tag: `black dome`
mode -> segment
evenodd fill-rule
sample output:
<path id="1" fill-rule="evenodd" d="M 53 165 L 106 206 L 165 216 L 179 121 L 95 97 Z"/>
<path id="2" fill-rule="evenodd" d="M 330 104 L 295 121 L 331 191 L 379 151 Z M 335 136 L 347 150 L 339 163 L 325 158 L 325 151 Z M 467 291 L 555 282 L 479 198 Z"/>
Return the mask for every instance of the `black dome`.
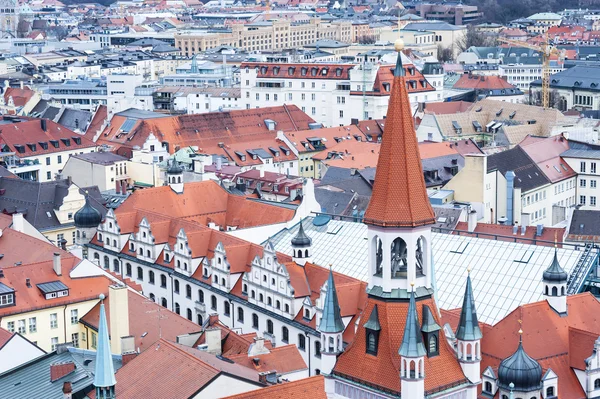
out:
<path id="1" fill-rule="evenodd" d="M 168 169 L 167 170 L 167 174 L 179 174 L 183 173 L 183 169 L 179 166 L 177 164 L 175 160 L 173 160 L 170 164 Z"/>
<path id="2" fill-rule="evenodd" d="M 301 248 L 308 247 L 312 244 L 312 239 L 305 234 L 302 223 L 301 221 L 299 230 L 297 234 L 291 241 L 292 246 Z"/>
<path id="3" fill-rule="evenodd" d="M 509 386 L 512 382 L 514 385 L 513 390 L 526 392 L 541 389 L 542 368 L 537 361 L 530 357 L 524 350 L 520 341 L 517 351 L 508 358 L 502 361 L 498 369 L 499 387 L 508 390 L 511 388 Z"/>
<path id="4" fill-rule="evenodd" d="M 75 227 L 80 228 L 95 228 L 102 222 L 102 217 L 101 213 L 97 210 L 90 204 L 89 197 L 86 197 L 86 202 L 84 206 L 78 211 L 74 215 L 74 221 Z"/>
<path id="5" fill-rule="evenodd" d="M 552 263 L 550 267 L 543 272 L 543 280 L 545 281 L 557 283 L 564 283 L 567 281 L 568 275 L 560 265 L 557 258 L 557 254 L 555 250 L 554 258 Z"/>

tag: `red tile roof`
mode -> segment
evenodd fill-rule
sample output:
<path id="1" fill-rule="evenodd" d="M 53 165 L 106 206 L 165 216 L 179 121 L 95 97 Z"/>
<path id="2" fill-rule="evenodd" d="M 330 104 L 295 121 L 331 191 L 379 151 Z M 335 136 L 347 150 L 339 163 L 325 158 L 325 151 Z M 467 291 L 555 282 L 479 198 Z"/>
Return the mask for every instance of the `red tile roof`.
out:
<path id="1" fill-rule="evenodd" d="M 489 366 L 494 368 L 498 366 L 501 360 L 511 355 L 517 347 L 519 339 L 518 329 L 521 325 L 523 332 L 523 346 L 528 355 L 537 360 L 544 370 L 550 368 L 558 375 L 561 399 L 578 399 L 586 395 L 571 367 L 581 370 L 585 369 L 584 360 L 592 354 L 594 342 L 600 335 L 600 320 L 590 316 L 600 313 L 600 303 L 590 292 L 567 297 L 567 316 L 558 315 L 548 304 L 546 300 L 518 307 L 501 321 L 483 332 L 482 349 L 482 370 Z"/>
<path id="2" fill-rule="evenodd" d="M 560 154 L 569 149 L 569 144 L 562 134 L 548 137 L 527 136 L 519 145 L 536 164 L 542 171 L 552 182 L 556 182 L 576 176 L 576 172 L 570 167 L 568 163 L 561 158 Z"/>
<path id="3" fill-rule="evenodd" d="M 321 79 L 350 80 L 349 71 L 356 66 L 351 64 L 305 64 L 301 63 L 291 64 L 269 63 L 261 63 L 245 62 L 241 64 L 240 68 L 258 68 L 257 78 L 297 79 Z"/>
<path id="4" fill-rule="evenodd" d="M 64 151 L 72 151 L 96 146 L 92 141 L 50 120 L 44 119 L 35 119 L 7 125 L 4 125 L 0 133 L 0 145 L 8 147 L 8 151 L 15 152 L 18 157 L 28 157 L 49 154 Z M 57 141 L 57 148 L 50 141 Z M 17 146 L 21 146 L 23 152 L 18 151 Z M 46 126 L 46 130 L 43 129 L 42 125 L 45 121 Z M 74 138 L 80 141 L 80 145 L 76 143 Z M 46 149 L 43 148 L 41 143 L 45 143 Z"/>
<path id="5" fill-rule="evenodd" d="M 435 216 L 427 195 L 425 184 L 422 174 L 422 165 L 414 127 L 412 114 L 405 82 L 405 77 L 395 77 L 391 96 L 389 102 L 381 148 L 372 195 L 364 217 L 364 223 L 381 226 L 419 226 L 435 223 Z"/>
<path id="6" fill-rule="evenodd" d="M 4 269 L 13 267 L 18 264 L 28 264 L 46 261 L 52 261 L 54 253 L 58 253 L 62 256 L 71 257 L 69 253 L 48 242 L 43 241 L 24 233 L 19 232 L 10 228 L 1 226 L 9 219 L 12 224 L 12 217 L 5 215 L 0 215 L 0 226 L 2 233 L 0 237 L 0 253 L 4 255 L 0 260 L 0 268 Z"/>
<path id="7" fill-rule="evenodd" d="M 391 94 L 394 81 L 394 65 L 381 65 L 377 72 L 372 91 L 367 91 L 366 94 L 371 95 L 387 96 Z M 406 88 L 408 93 L 427 92 L 436 90 L 431 85 L 414 65 L 404 65 L 405 73 Z M 363 91 L 353 91 L 350 95 L 363 95 Z"/>
<path id="8" fill-rule="evenodd" d="M 218 359 L 213 355 L 166 340 L 162 338 L 147 350 L 143 352 L 116 372 L 116 396 L 120 399 L 137 399 L 142 397 L 146 399 L 187 398 L 194 397 L 203 388 L 209 385 L 216 378 L 223 373 L 234 375 L 259 386 L 257 373 L 239 365 L 229 363 Z M 95 399 L 95 392 L 91 392 L 90 397 Z"/>
<path id="9" fill-rule="evenodd" d="M 513 226 L 485 223 L 478 223 L 473 233 L 468 233 L 468 224 L 465 222 L 459 222 L 456 227 L 459 232 L 453 233 L 463 236 L 476 236 L 485 239 L 492 239 L 498 241 L 505 241 L 544 246 L 553 246 L 556 237 L 558 243 L 562 243 L 566 228 L 560 228 L 544 227 L 541 236 L 537 236 L 537 226 L 526 226 L 525 234 L 522 233 L 520 226 L 517 234 L 513 234 Z M 536 240 L 547 241 L 541 242 Z"/>
<path id="10" fill-rule="evenodd" d="M 81 261 L 73 256 L 63 256 L 61 260 L 62 268 L 62 276 L 57 276 L 53 269 L 53 261 L 47 261 L 3 269 L 4 275 L 1 282 L 15 290 L 16 299 L 14 306 L 0 308 L 0 317 L 15 314 L 80 302 L 98 299 L 99 293 L 107 294 L 111 280 L 104 276 L 80 278 L 70 278 L 68 273 Z M 61 282 L 69 288 L 69 296 L 47 299 L 36 285 L 41 283 L 56 282 Z M 28 278 L 30 280 L 31 288 L 26 283 Z"/>
<path id="11" fill-rule="evenodd" d="M 0 327 L 0 349 L 12 338 L 15 333 L 12 333 Z"/>
<path id="12" fill-rule="evenodd" d="M 338 358 L 333 373 L 363 384 L 396 394 L 401 391 L 399 372 L 400 368 L 400 356 L 398 352 L 402 341 L 408 310 L 408 301 L 398 302 L 390 302 L 369 298 L 368 302 L 360 321 L 354 341 Z M 442 329 L 439 340 L 439 356 L 431 357 L 425 357 L 425 391 L 430 394 L 467 382 L 453 350 L 447 343 Z M 366 354 L 366 334 L 364 326 L 375 305 L 377 305 L 379 320 L 381 326 L 377 356 Z M 428 305 L 432 311 L 437 324 L 442 325 L 437 315 L 437 310 L 435 302 L 431 297 L 417 301 L 418 320 L 422 320 L 422 313 L 423 305 Z"/>
<path id="13" fill-rule="evenodd" d="M 270 353 L 250 356 L 246 353 L 242 353 L 235 355 L 229 355 L 228 358 L 238 364 L 258 372 L 264 372 L 275 371 L 279 374 L 286 374 L 303 370 L 307 370 L 308 368 L 297 347 L 294 343 L 270 349 Z M 253 360 L 258 358 L 258 364 Z"/>
<path id="14" fill-rule="evenodd" d="M 266 398 L 273 399 L 327 399 L 324 386 L 324 377 L 320 375 L 304 379 L 280 384 L 257 390 L 230 396 L 223 399 L 262 399 Z"/>
<path id="15" fill-rule="evenodd" d="M 313 120 L 295 105 L 285 105 L 281 106 L 256 109 L 188 115 L 172 116 L 137 121 L 128 134 L 119 130 L 127 118 L 120 115 L 115 115 L 98 139 L 98 144 L 106 144 L 118 147 L 122 145 L 127 147 L 142 146 L 152 132 L 162 142 L 169 142 L 169 152 L 173 153 L 179 149 L 188 146 L 198 146 L 200 152 L 204 152 L 202 148 L 211 148 L 221 143 L 228 145 L 236 143 L 248 143 L 253 141 L 275 139 L 277 131 L 292 131 L 308 129 Z M 270 131 L 264 123 L 268 118 L 276 123 L 274 131 Z"/>
<path id="16" fill-rule="evenodd" d="M 201 330 L 201 326 L 157 304 L 140 294 L 130 290 L 128 292 L 129 334 L 134 337 L 135 343 L 135 348 L 143 351 L 156 343 L 161 337 L 167 340 L 176 341 L 178 335 L 197 332 Z M 97 331 L 98 327 L 100 303 L 99 303 L 82 317 L 81 322 Z M 111 322 L 110 313 L 110 294 L 104 301 L 107 321 L 109 327 Z M 158 317 L 164 318 L 164 321 L 159 322 Z M 186 309 L 181 309 L 184 313 Z"/>
<path id="17" fill-rule="evenodd" d="M 458 89 L 468 89 L 485 90 L 508 89 L 513 89 L 516 87 L 509 83 L 501 77 L 497 76 L 484 76 L 475 75 L 468 73 L 470 74 L 463 74 L 458 81 L 454 84 L 453 88 Z"/>
<path id="18" fill-rule="evenodd" d="M 452 101 L 448 102 L 442 102 L 424 103 L 424 112 L 427 114 L 449 114 L 466 112 L 472 107 L 473 103 L 464 101 Z"/>
<path id="19" fill-rule="evenodd" d="M 34 95 L 36 93 L 32 90 L 27 88 L 22 89 L 20 88 L 12 88 L 10 87 L 5 89 L 4 96 L 5 104 L 9 105 L 8 104 L 10 96 L 12 98 L 15 106 L 18 107 L 24 106 Z"/>

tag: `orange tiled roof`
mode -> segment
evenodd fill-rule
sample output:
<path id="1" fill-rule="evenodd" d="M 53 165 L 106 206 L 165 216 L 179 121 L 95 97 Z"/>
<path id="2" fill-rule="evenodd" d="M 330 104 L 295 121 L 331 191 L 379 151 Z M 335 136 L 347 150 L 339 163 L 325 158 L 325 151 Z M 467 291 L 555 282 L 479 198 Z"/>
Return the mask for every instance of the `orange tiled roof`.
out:
<path id="1" fill-rule="evenodd" d="M 261 399 L 265 398 L 274 399 L 327 399 L 324 386 L 324 377 L 320 375 L 304 379 L 275 385 L 265 388 L 231 396 L 223 399 Z"/>
<path id="2" fill-rule="evenodd" d="M 396 394 L 401 392 L 401 387 L 399 374 L 400 366 L 400 357 L 398 350 L 401 344 L 408 311 L 408 301 L 398 302 L 390 302 L 369 298 L 354 339 L 353 343 L 339 356 L 333 372 L 335 374 L 369 386 L 374 386 L 384 391 Z M 440 330 L 439 345 L 439 356 L 431 357 L 425 357 L 425 393 L 433 393 L 467 382 L 453 350 L 448 345 L 443 330 Z M 364 325 L 376 304 L 378 309 L 379 321 L 381 326 L 377 356 L 366 354 L 366 334 Z M 417 301 L 418 318 L 422 321 L 422 313 L 423 305 L 428 305 L 432 311 L 437 324 L 443 325 L 438 318 L 436 305 L 433 298 L 428 298 Z"/>
<path id="3" fill-rule="evenodd" d="M 298 349 L 295 344 L 291 344 L 269 349 L 270 353 L 252 356 L 251 357 L 246 353 L 242 353 L 235 355 L 229 355 L 228 358 L 236 363 L 253 370 L 260 372 L 276 371 L 278 374 L 283 373 L 290 373 L 298 371 L 307 370 L 307 366 Z M 256 357 L 258 360 L 258 365 L 253 361 Z"/>
<path id="4" fill-rule="evenodd" d="M 483 334 L 482 345 L 482 370 L 489 366 L 494 368 L 498 366 L 501 360 L 511 355 L 517 347 L 519 340 L 518 328 L 520 319 L 523 332 L 523 346 L 528 355 L 537 360 L 544 370 L 550 368 L 558 375 L 561 399 L 577 399 L 585 396 L 575 373 L 571 367 L 581 370 L 585 369 L 584 360 L 592 354 L 595 339 L 600 335 L 600 320 L 590 316 L 600 313 L 600 303 L 590 292 L 567 297 L 568 316 L 560 316 L 548 304 L 546 300 L 518 307 L 501 321 L 494 326 L 486 329 Z"/>
<path id="5" fill-rule="evenodd" d="M 18 107 L 23 106 L 33 97 L 35 93 L 33 90 L 25 88 L 24 89 L 16 88 L 12 88 L 10 87 L 5 89 L 4 95 L 5 103 L 8 104 L 9 98 L 12 97 L 15 106 Z"/>
<path id="6" fill-rule="evenodd" d="M 425 184 L 422 174 L 422 165 L 405 81 L 405 77 L 395 77 L 391 96 L 389 102 L 381 148 L 372 195 L 364 217 L 365 223 L 380 226 L 419 226 L 435 223 L 435 216 L 427 195 Z"/>
<path id="7" fill-rule="evenodd" d="M 197 332 L 201 330 L 201 326 L 169 310 L 164 308 L 138 293 L 128 290 L 129 334 L 134 337 L 135 343 L 135 348 L 144 351 L 158 341 L 161 335 L 163 339 L 175 341 L 179 335 Z M 97 330 L 98 327 L 100 303 L 99 303 L 80 319 L 84 324 Z M 110 316 L 110 295 L 104 301 L 107 321 L 109 326 L 111 321 Z M 163 314 L 159 315 L 166 320 L 160 323 L 160 327 L 157 319 L 159 309 Z M 186 309 L 181 309 L 184 314 Z"/>
<path id="8" fill-rule="evenodd" d="M 14 306 L 0 308 L 0 317 L 12 314 L 16 314 L 41 309 L 59 306 L 66 304 L 98 299 L 100 293 L 107 294 L 111 280 L 104 276 L 80 278 L 70 278 L 69 273 L 80 261 L 77 257 L 67 255 L 61 258 L 62 276 L 57 276 L 53 269 L 53 261 L 47 261 L 3 269 L 4 275 L 1 282 L 16 291 L 16 298 Z M 59 281 L 69 287 L 69 296 L 47 299 L 36 286 L 36 284 Z M 30 280 L 31 288 L 26 285 L 26 279 Z"/>
<path id="9" fill-rule="evenodd" d="M 424 103 L 424 112 L 427 114 L 445 114 L 460 113 L 468 111 L 472 107 L 473 103 L 464 101 L 452 101 L 448 102 L 442 102 Z"/>
<path id="10" fill-rule="evenodd" d="M 516 87 L 509 83 L 501 77 L 497 76 L 483 76 L 468 74 L 463 74 L 458 81 L 454 84 L 453 88 L 458 89 L 470 89 L 485 90 L 508 89 L 513 89 Z"/>
<path id="11" fill-rule="evenodd" d="M 478 235 L 479 238 L 484 238 L 493 239 L 499 241 L 506 241 L 545 246 L 554 246 L 555 233 L 558 243 L 562 243 L 566 228 L 560 228 L 544 227 L 541 237 L 536 236 L 537 231 L 537 227 L 533 226 L 526 226 L 526 231 L 524 235 L 521 232 L 521 226 L 516 236 L 513 232 L 513 226 L 487 223 L 478 223 L 473 233 L 466 233 L 468 230 L 468 224 L 465 222 L 459 222 L 455 228 L 461 232 L 456 234 L 463 236 L 476 236 L 477 233 L 484 233 L 490 235 Z M 548 241 L 546 242 L 538 242 L 534 240 Z"/>
<path id="12" fill-rule="evenodd" d="M 371 95 L 387 96 L 391 95 L 394 78 L 394 65 L 383 65 L 378 69 L 372 90 L 365 93 Z M 420 72 L 412 65 L 403 65 L 406 74 L 405 79 L 407 85 L 406 89 L 408 93 L 436 91 Z M 350 95 L 362 95 L 363 91 L 353 91 Z"/>

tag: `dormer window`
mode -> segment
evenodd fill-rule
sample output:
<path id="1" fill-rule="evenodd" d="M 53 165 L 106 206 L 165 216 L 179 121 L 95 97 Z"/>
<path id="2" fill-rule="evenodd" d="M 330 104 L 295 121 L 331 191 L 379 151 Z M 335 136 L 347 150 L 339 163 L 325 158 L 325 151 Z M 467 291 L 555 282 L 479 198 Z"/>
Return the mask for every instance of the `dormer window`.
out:
<path id="1" fill-rule="evenodd" d="M 15 302 L 14 290 L 11 288 L 2 283 L 0 283 L 0 307 L 5 307 L 12 306 L 16 303 Z"/>
<path id="2" fill-rule="evenodd" d="M 38 289 L 44 294 L 47 300 L 56 298 L 65 297 L 69 295 L 69 289 L 63 282 L 59 281 L 55 281 L 53 282 L 49 282 L 45 283 L 37 284 Z"/>
<path id="3" fill-rule="evenodd" d="M 371 312 L 368 320 L 364 327 L 366 331 L 366 353 L 377 357 L 378 349 L 378 344 L 379 336 L 381 328 L 378 318 L 378 309 L 376 304 Z"/>
<path id="4" fill-rule="evenodd" d="M 310 309 L 305 309 L 304 316 L 305 319 L 310 320 L 311 318 Z"/>

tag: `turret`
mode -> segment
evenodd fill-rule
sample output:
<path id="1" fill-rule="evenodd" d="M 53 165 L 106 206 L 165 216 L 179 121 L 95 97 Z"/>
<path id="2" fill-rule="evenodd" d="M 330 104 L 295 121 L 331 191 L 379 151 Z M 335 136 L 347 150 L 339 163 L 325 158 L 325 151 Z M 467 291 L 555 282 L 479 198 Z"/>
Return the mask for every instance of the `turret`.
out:
<path id="1" fill-rule="evenodd" d="M 523 348 L 522 339 L 523 330 L 519 330 L 520 337 L 518 347 L 515 353 L 501 362 L 498 368 L 498 385 L 500 392 L 500 397 L 514 393 L 519 397 L 532 397 L 539 398 L 542 387 L 542 369 L 538 362 L 527 354 Z"/>
<path id="2" fill-rule="evenodd" d="M 419 328 L 419 324 L 414 293 L 414 285 L 411 284 L 413 288 L 410 293 L 410 299 L 406 323 L 402 342 L 398 352 L 401 357 L 401 367 L 400 371 L 401 385 L 401 396 L 414 399 L 424 399 L 424 381 L 425 377 L 424 360 L 426 351 Z"/>
<path id="3" fill-rule="evenodd" d="M 167 179 L 168 184 L 173 191 L 179 194 L 183 193 L 184 188 L 183 181 L 183 169 L 179 166 L 177 164 L 175 160 L 172 160 L 169 165 L 166 173 Z"/>
<path id="4" fill-rule="evenodd" d="M 330 270 L 327 282 L 327 287 L 325 299 L 323 306 L 323 314 L 317 329 L 321 335 L 321 372 L 326 375 L 331 373 L 335 365 L 338 354 L 342 352 L 343 348 L 343 340 L 342 336 L 345 326 L 342 319 L 332 271 Z"/>
<path id="5" fill-rule="evenodd" d="M 88 192 L 86 190 L 86 196 L 85 205 L 74 214 L 73 218 L 76 231 L 76 238 L 75 243 L 82 246 L 89 243 L 91 239 L 94 235 L 98 226 L 102 220 L 102 216 L 100 212 L 91 205 Z"/>
<path id="6" fill-rule="evenodd" d="M 312 239 L 306 235 L 303 226 L 303 222 L 300 220 L 298 233 L 296 235 L 291 241 L 292 248 L 293 254 L 293 260 L 300 265 L 303 265 L 307 262 L 311 262 L 312 252 Z"/>
<path id="7" fill-rule="evenodd" d="M 477 384 L 481 382 L 480 373 L 481 351 L 481 345 L 482 333 L 479 326 L 475 306 L 475 302 L 473 297 L 470 270 L 467 279 L 463 303 L 458 326 L 455 334 L 457 341 L 457 356 L 464 374 L 472 383 Z"/>
<path id="8" fill-rule="evenodd" d="M 566 292 L 568 275 L 560 265 L 557 256 L 557 249 L 555 248 L 554 258 L 551 264 L 543 273 L 543 286 L 544 291 L 543 296 L 551 307 L 559 314 L 567 314 L 567 294 Z"/>
<path id="9" fill-rule="evenodd" d="M 110 346 L 109 335 L 105 311 L 104 301 L 105 297 L 104 294 L 100 294 L 100 300 L 101 300 L 99 321 L 97 347 L 96 360 L 94 378 L 94 386 L 97 399 L 116 399 L 116 394 L 115 390 L 116 382 L 113 361 Z"/>

